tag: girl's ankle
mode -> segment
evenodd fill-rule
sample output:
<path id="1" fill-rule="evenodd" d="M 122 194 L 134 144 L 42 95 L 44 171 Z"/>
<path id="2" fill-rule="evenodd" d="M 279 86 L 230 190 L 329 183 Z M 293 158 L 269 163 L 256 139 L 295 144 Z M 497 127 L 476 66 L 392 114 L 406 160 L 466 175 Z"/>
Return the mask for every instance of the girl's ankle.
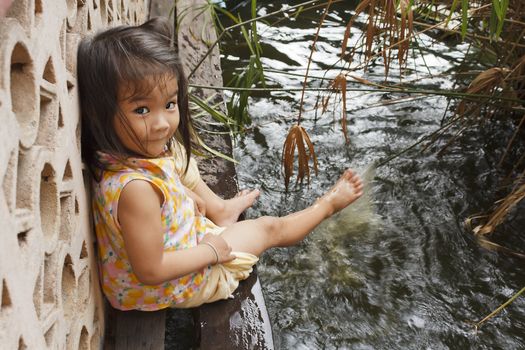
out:
<path id="1" fill-rule="evenodd" d="M 335 210 L 333 206 L 330 201 L 325 198 L 325 196 L 323 196 L 318 198 L 314 204 L 314 208 L 316 206 L 320 207 L 317 209 L 323 211 L 324 215 L 324 219 L 326 219 L 330 217 L 335 214 Z"/>

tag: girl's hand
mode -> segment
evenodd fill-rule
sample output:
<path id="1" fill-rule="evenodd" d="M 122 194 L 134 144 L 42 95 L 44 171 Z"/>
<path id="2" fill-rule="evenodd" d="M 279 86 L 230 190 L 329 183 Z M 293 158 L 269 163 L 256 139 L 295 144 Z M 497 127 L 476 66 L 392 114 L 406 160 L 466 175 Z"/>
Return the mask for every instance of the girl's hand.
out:
<path id="1" fill-rule="evenodd" d="M 214 256 L 214 260 L 211 265 L 218 263 L 222 263 L 231 261 L 236 258 L 235 255 L 231 254 L 232 249 L 230 245 L 220 236 L 209 233 L 204 236 L 199 245 L 204 245 L 208 246 L 210 251 Z"/>
<path id="2" fill-rule="evenodd" d="M 194 209 L 196 214 L 198 215 L 205 216 L 206 214 L 206 204 L 203 199 L 194 192 L 187 188 L 185 188 L 185 190 L 187 194 L 194 202 Z"/>

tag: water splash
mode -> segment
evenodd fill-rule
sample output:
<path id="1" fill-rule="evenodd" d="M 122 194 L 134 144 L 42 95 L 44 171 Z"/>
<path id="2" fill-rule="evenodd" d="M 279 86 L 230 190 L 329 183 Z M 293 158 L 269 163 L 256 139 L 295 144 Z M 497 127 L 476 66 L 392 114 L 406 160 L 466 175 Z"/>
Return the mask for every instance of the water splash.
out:
<path id="1" fill-rule="evenodd" d="M 356 169 L 357 173 L 361 176 L 363 183 L 363 194 L 360 198 L 333 217 L 328 219 L 320 226 L 319 230 L 335 239 L 340 238 L 340 235 L 358 235 L 367 232 L 372 232 L 374 228 L 378 227 L 380 223 L 380 216 L 375 212 L 374 201 L 374 180 L 376 168 L 376 163 L 371 163 L 362 170 Z"/>

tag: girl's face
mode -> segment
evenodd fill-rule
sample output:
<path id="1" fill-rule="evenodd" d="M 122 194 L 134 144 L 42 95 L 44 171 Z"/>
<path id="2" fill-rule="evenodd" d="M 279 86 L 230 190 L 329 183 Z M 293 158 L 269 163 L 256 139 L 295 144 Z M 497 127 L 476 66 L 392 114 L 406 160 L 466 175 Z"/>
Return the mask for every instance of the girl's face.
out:
<path id="1" fill-rule="evenodd" d="M 126 120 L 116 115 L 113 122 L 117 136 L 121 142 L 129 151 L 148 158 L 158 157 L 165 149 L 166 145 L 177 129 L 180 119 L 177 101 L 178 85 L 175 76 L 162 80 L 162 85 L 152 78 L 139 83 L 155 87 L 150 92 L 144 95 L 134 94 L 133 87 L 124 83 L 118 91 L 118 103 L 121 110 Z"/>

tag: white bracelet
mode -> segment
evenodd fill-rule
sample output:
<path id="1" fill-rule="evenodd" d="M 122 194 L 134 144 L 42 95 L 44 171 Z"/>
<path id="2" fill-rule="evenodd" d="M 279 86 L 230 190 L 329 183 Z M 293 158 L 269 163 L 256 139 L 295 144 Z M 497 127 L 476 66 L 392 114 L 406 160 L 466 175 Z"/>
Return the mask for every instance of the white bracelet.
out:
<path id="1" fill-rule="evenodd" d="M 212 243 L 208 242 L 202 242 L 199 244 L 203 244 L 209 246 L 213 251 L 215 255 L 216 259 L 215 263 L 213 265 L 217 264 L 219 261 L 219 256 L 217 250 Z"/>

